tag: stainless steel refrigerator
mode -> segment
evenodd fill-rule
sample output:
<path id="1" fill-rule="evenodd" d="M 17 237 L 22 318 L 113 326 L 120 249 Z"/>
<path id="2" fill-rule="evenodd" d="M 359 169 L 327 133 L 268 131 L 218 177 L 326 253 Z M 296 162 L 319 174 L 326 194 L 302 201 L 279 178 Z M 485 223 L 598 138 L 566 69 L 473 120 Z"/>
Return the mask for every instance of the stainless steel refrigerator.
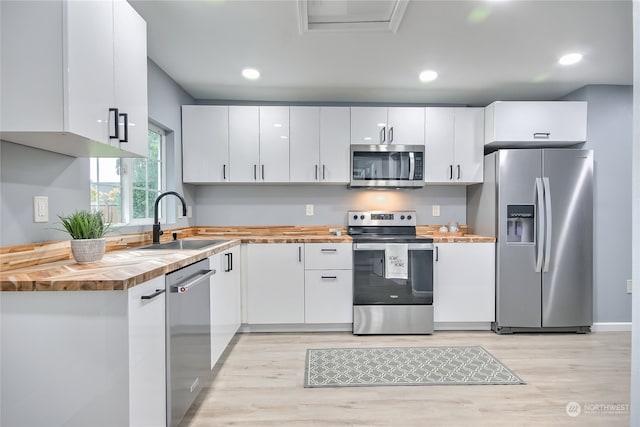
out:
<path id="1" fill-rule="evenodd" d="M 507 149 L 494 152 L 484 157 L 484 183 L 467 187 L 467 221 L 474 234 L 496 236 L 496 318 L 491 328 L 498 333 L 534 331 L 565 331 L 588 332 L 592 324 L 593 274 L 593 154 L 591 150 L 569 149 Z"/>

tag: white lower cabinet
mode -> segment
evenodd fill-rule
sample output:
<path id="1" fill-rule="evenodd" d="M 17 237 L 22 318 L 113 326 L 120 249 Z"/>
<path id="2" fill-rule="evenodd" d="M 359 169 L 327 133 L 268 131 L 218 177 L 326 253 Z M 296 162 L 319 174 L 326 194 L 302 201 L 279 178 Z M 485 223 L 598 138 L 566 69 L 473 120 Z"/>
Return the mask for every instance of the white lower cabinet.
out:
<path id="1" fill-rule="evenodd" d="M 310 324 L 335 323 L 353 323 L 353 306 L 352 245 L 348 243 L 312 243 L 305 245 L 305 286 L 304 305 L 305 323 Z"/>
<path id="2" fill-rule="evenodd" d="M 166 335 L 165 330 L 165 293 L 161 293 L 165 288 L 165 280 L 162 276 L 129 289 L 129 317 L 129 426 L 161 426 L 166 424 L 166 375 L 165 352 Z"/>
<path id="3" fill-rule="evenodd" d="M 166 425 L 165 314 L 165 278 L 160 276 L 126 290 L 104 290 L 15 292 L 0 292 L 0 321 L 2 325 L 0 369 L 0 387 L 2 391 L 2 410 L 0 414 L 0 425 L 5 426 L 162 426 Z"/>
<path id="4" fill-rule="evenodd" d="M 282 244 L 247 244 L 247 323 L 256 325 L 263 324 L 281 324 L 304 323 L 304 244 L 297 244 L 286 243 Z"/>
<path id="5" fill-rule="evenodd" d="M 434 259 L 434 320 L 437 326 L 437 322 L 450 322 L 454 323 L 469 322 L 491 322 L 495 320 L 495 243 L 437 243 Z"/>
<path id="6" fill-rule="evenodd" d="M 210 294 L 211 308 L 210 312 L 211 318 L 211 368 L 213 368 L 240 327 L 241 321 L 241 295 L 240 270 L 240 246 L 236 246 L 224 252 L 216 254 L 210 257 L 210 267 L 218 272 L 212 277 L 210 282 L 211 290 Z"/>

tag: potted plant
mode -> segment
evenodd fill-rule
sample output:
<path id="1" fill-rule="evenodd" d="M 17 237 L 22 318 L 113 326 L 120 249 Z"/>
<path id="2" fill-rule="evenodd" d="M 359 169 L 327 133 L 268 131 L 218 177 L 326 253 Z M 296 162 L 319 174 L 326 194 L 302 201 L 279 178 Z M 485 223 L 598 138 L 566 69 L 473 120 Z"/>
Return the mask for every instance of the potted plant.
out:
<path id="1" fill-rule="evenodd" d="M 93 212 L 84 210 L 79 210 L 67 216 L 58 216 L 64 228 L 62 231 L 66 231 L 72 239 L 70 242 L 71 249 L 74 259 L 79 263 L 87 263 L 101 260 L 104 255 L 106 247 L 106 241 L 104 236 L 109 230 L 110 224 L 104 222 L 102 211 Z"/>

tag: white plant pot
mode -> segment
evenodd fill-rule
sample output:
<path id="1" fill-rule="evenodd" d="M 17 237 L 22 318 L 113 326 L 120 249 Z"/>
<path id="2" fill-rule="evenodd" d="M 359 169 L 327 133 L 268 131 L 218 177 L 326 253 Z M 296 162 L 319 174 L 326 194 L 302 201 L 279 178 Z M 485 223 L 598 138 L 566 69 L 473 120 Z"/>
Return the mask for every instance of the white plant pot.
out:
<path id="1" fill-rule="evenodd" d="M 85 239 L 71 240 L 70 243 L 72 253 L 76 262 L 81 264 L 99 261 L 103 258 L 106 248 L 106 238 L 101 238 L 99 239 Z"/>

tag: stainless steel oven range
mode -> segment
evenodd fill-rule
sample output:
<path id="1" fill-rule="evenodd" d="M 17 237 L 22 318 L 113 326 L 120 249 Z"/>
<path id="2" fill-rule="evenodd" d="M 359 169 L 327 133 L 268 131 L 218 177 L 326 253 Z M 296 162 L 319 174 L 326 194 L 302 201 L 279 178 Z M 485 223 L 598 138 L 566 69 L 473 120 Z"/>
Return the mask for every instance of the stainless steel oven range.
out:
<path id="1" fill-rule="evenodd" d="M 433 334 L 433 239 L 416 236 L 416 213 L 412 211 L 372 212 L 350 211 L 348 215 L 348 234 L 353 238 L 353 333 L 358 335 L 365 334 Z"/>

